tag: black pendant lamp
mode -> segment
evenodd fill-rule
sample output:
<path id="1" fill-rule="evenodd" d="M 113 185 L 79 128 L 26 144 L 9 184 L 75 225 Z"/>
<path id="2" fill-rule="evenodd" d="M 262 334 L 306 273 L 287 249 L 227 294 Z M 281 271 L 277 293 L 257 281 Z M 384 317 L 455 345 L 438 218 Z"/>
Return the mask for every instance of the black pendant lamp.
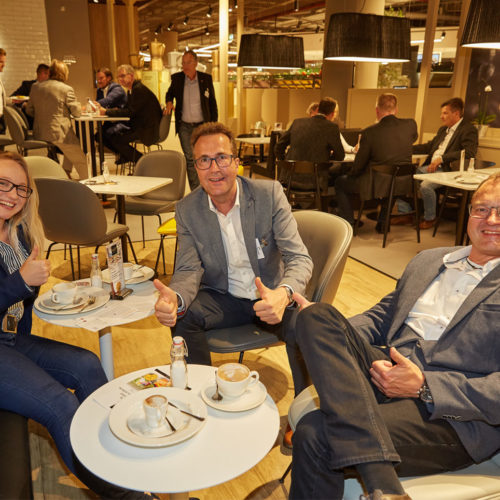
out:
<path id="1" fill-rule="evenodd" d="M 240 47 L 238 57 L 238 66 L 252 68 L 283 69 L 294 69 L 305 67 L 303 41 L 302 37 L 296 37 L 280 35 L 246 34 L 241 37 Z"/>
<path id="2" fill-rule="evenodd" d="M 368 14 L 343 12 L 334 14 L 330 17 L 324 50 L 324 59 L 343 61 L 381 62 L 400 62 L 410 60 L 410 21 L 406 18 Z"/>
<path id="3" fill-rule="evenodd" d="M 497 0 L 471 0 L 469 9 L 465 25 L 462 36 L 461 45 L 466 47 L 494 49 L 500 49 L 500 2 Z"/>

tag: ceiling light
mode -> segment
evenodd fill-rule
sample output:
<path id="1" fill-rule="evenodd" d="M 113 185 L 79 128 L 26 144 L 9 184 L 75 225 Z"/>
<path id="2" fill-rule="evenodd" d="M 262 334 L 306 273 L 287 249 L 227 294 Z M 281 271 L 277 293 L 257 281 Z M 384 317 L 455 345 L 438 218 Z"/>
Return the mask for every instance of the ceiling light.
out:
<path id="1" fill-rule="evenodd" d="M 173 27 L 173 23 L 171 22 L 170 22 L 167 28 L 168 31 L 171 31 Z"/>
<path id="2" fill-rule="evenodd" d="M 234 0 L 234 9 L 238 9 L 238 0 Z"/>
<path id="3" fill-rule="evenodd" d="M 396 17 L 344 12 L 331 15 L 325 40 L 324 58 L 328 60 L 374 62 L 398 62 L 410 60 L 410 19 Z"/>
<path id="4" fill-rule="evenodd" d="M 213 10 L 212 12 L 212 8 L 210 5 L 206 14 L 206 17 L 211 18 L 212 14 Z"/>
<path id="5" fill-rule="evenodd" d="M 316 35 L 318 32 L 319 34 L 320 28 L 318 24 L 315 30 Z"/>
<path id="6" fill-rule="evenodd" d="M 189 17 L 186 15 L 183 21 L 183 25 L 187 25 L 189 20 Z"/>
<path id="7" fill-rule="evenodd" d="M 154 34 L 156 35 L 161 34 L 162 30 L 162 26 L 161 24 L 155 29 Z"/>
<path id="8" fill-rule="evenodd" d="M 299 0 L 294 0 L 294 11 L 298 11 L 299 9 Z"/>
<path id="9" fill-rule="evenodd" d="M 208 35 L 206 36 L 210 35 L 209 26 L 207 25 L 205 29 L 205 35 Z"/>
<path id="10" fill-rule="evenodd" d="M 302 23 L 303 22 L 299 19 L 296 26 L 296 29 L 299 29 L 301 27 Z"/>
<path id="11" fill-rule="evenodd" d="M 500 49 L 500 13 L 497 0 L 471 0 L 469 9 L 465 25 L 462 36 L 461 45 L 466 47 L 479 48 Z"/>

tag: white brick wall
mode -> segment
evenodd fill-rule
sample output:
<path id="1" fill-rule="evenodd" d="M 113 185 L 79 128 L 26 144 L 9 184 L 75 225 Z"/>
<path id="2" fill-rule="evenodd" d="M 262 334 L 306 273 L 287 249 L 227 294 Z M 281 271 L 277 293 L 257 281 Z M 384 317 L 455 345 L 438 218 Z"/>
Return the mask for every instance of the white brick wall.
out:
<path id="1" fill-rule="evenodd" d="M 7 54 L 6 66 L 1 76 L 8 96 L 21 84 L 22 80 L 31 80 L 36 78 L 36 67 L 43 62 L 50 65 L 50 55 L 45 8 L 45 0 L 1 0 L 0 31 L 0 47 L 6 50 Z"/>

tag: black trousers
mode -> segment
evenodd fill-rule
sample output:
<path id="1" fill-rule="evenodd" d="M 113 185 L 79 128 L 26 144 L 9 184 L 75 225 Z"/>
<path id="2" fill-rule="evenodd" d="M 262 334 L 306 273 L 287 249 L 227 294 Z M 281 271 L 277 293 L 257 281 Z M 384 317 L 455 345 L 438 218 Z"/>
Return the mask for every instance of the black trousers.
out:
<path id="1" fill-rule="evenodd" d="M 369 371 L 373 360 L 390 360 L 387 349 L 371 345 L 361 337 L 334 307 L 326 304 L 314 304 L 297 315 L 294 334 L 320 399 L 320 410 L 307 414 L 301 419 L 293 436 L 293 460 L 290 499 L 342 499 L 344 479 L 343 468 L 363 463 L 384 461 L 395 463 L 398 475 L 422 475 L 463 468 L 473 463 L 450 424 L 443 420 L 430 420 L 431 415 L 425 404 L 416 398 L 389 399 L 371 383 Z"/>

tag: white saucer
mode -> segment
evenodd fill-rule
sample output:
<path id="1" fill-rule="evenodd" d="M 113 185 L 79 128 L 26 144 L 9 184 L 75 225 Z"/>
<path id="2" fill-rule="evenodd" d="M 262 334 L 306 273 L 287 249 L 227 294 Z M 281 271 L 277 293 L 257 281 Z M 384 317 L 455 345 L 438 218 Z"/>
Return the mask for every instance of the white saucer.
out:
<path id="1" fill-rule="evenodd" d="M 223 399 L 219 401 L 212 400 L 212 397 L 215 392 L 215 383 L 209 383 L 202 388 L 201 393 L 203 401 L 208 405 L 216 409 L 229 412 L 238 412 L 250 410 L 260 405 L 265 401 L 267 393 L 266 387 L 259 381 L 250 388 L 241 396 L 237 398 L 231 398 L 223 397 Z"/>
<path id="2" fill-rule="evenodd" d="M 108 423 L 113 434 L 119 439 L 129 444 L 140 447 L 153 448 L 170 446 L 184 441 L 194 436 L 204 425 L 206 421 L 201 421 L 183 414 L 169 405 L 167 415 L 176 429 L 174 433 L 168 428 L 168 424 L 158 429 L 159 435 L 152 435 L 145 428 L 143 401 L 153 394 L 161 394 L 181 409 L 207 419 L 207 408 L 200 398 L 189 391 L 171 387 L 156 387 L 138 391 L 119 401 L 111 410 Z"/>
<path id="3" fill-rule="evenodd" d="M 84 293 L 80 293 L 80 294 L 76 296 L 73 303 L 65 305 L 53 301 L 51 294 L 47 297 L 40 301 L 40 303 L 45 309 L 52 310 L 68 310 L 76 308 L 84 304 L 89 298 L 88 294 Z"/>
<path id="4" fill-rule="evenodd" d="M 456 181 L 462 184 L 478 184 L 480 183 L 488 177 L 489 176 L 484 174 L 478 173 L 468 172 L 464 172 L 464 173 L 455 177 Z"/>
<path id="5" fill-rule="evenodd" d="M 134 270 L 132 277 L 130 279 L 126 280 L 126 284 L 129 285 L 138 284 L 146 281 L 151 279 L 154 275 L 154 270 L 146 266 L 141 266 L 135 265 Z M 102 280 L 106 283 L 110 283 L 109 269 L 104 269 L 102 272 Z"/>
<path id="6" fill-rule="evenodd" d="M 64 315 L 79 314 L 82 306 L 87 302 L 90 294 L 96 297 L 94 304 L 89 304 L 82 312 L 82 314 L 95 310 L 105 305 L 110 299 L 109 293 L 107 293 L 102 290 L 94 289 L 91 290 L 96 290 L 96 293 L 91 292 L 89 293 L 81 291 L 80 295 L 85 299 L 77 304 L 69 305 L 60 310 L 51 308 L 49 301 L 55 304 L 50 300 L 51 292 L 49 291 L 38 297 L 35 301 L 34 305 L 36 309 L 44 313 L 56 315 Z"/>

